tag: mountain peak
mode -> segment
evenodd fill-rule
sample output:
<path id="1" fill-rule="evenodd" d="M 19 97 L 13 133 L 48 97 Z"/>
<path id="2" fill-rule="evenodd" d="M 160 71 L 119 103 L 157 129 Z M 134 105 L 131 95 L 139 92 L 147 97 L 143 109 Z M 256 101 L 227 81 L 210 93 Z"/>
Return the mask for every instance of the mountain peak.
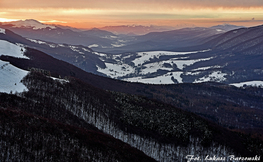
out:
<path id="1" fill-rule="evenodd" d="M 233 29 L 243 28 L 243 26 L 238 26 L 226 23 L 222 24 L 210 27 L 212 29 L 220 29 L 226 31 L 235 30 Z"/>
<path id="2" fill-rule="evenodd" d="M 42 24 L 40 22 L 34 19 L 27 19 L 23 21 L 26 22 L 34 22 Z M 22 21 L 24 20 L 19 20 Z"/>
<path id="3" fill-rule="evenodd" d="M 55 26 L 44 24 L 36 20 L 32 19 L 28 19 L 24 20 L 20 20 L 6 23 L 7 24 L 11 24 L 15 27 L 32 27 L 34 30 L 46 28 L 48 27 L 53 29 L 56 28 Z"/>
<path id="4" fill-rule="evenodd" d="M 90 31 L 101 31 L 101 29 L 97 28 L 94 28 L 90 29 Z"/>

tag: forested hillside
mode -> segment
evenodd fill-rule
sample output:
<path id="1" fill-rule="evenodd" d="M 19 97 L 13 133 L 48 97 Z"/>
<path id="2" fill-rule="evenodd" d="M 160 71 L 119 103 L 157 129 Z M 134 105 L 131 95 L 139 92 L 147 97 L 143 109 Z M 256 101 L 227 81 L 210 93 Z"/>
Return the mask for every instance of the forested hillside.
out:
<path id="1" fill-rule="evenodd" d="M 193 154 L 204 158 L 206 155 L 227 156 L 233 154 L 237 156 L 253 156 L 262 154 L 262 143 L 243 135 L 229 131 L 210 122 L 192 113 L 186 112 L 170 105 L 142 97 L 115 92 L 101 90 L 74 78 L 67 78 L 67 80 L 55 80 L 38 72 L 33 71 L 22 80 L 30 91 L 15 95 L 0 94 L 1 117 L 2 137 L 1 148 L 8 150 L 7 154 L 2 154 L 2 159 L 21 157 L 30 160 L 48 155 L 47 159 L 63 158 L 70 161 L 72 157 L 77 157 L 81 160 L 91 158 L 105 161 L 105 159 L 113 159 L 137 161 L 151 161 L 147 157 L 119 141 L 117 144 L 113 138 L 103 134 L 106 133 L 129 144 L 134 147 L 142 151 L 147 155 L 159 161 L 183 161 L 186 155 Z M 15 154 L 9 156 L 8 152 L 18 149 Z M 94 148 L 90 149 L 91 145 L 88 142 L 96 142 Z M 20 145 L 24 145 L 26 149 L 21 149 Z M 92 152 L 85 158 L 86 152 Z M 104 146 L 100 149 L 100 142 Z M 121 147 L 127 147 L 127 151 Z M 98 150 L 95 153 L 90 150 Z M 110 138 L 104 140 L 100 138 Z M 59 152 L 59 154 L 54 154 L 54 152 Z"/>
<path id="2" fill-rule="evenodd" d="M 31 59 L 21 59 L 8 56 L 0 56 L 1 60 L 10 62 L 13 65 L 22 69 L 28 70 L 32 68 L 45 69 L 45 71 L 53 76 L 64 78 L 64 77 L 71 76 L 75 77 L 89 84 L 101 89 L 114 91 L 144 96 L 148 98 L 155 99 L 172 105 L 185 110 L 195 113 L 227 128 L 234 129 L 245 132 L 254 134 L 260 137 L 263 132 L 262 125 L 263 127 L 263 115 L 262 111 L 263 103 L 263 89 L 256 87 L 249 87 L 238 88 L 233 86 L 217 83 L 204 83 L 192 84 L 188 83 L 169 85 L 156 85 L 135 83 L 131 83 L 112 79 L 95 75 L 84 71 L 78 68 L 60 60 L 58 60 L 39 51 L 29 48 L 27 48 L 25 55 Z"/>

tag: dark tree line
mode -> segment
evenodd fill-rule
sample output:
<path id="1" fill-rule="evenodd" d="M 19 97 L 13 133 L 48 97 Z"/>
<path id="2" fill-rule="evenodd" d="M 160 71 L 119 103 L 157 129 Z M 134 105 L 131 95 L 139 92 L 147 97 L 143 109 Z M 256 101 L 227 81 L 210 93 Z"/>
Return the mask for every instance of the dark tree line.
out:
<path id="1" fill-rule="evenodd" d="M 160 161 L 183 161 L 185 156 L 189 154 L 196 154 L 204 157 L 206 154 L 226 156 L 230 154 L 243 155 L 251 156 L 262 152 L 262 144 L 252 145 L 249 141 L 235 133 L 231 132 L 193 114 L 176 108 L 170 105 L 143 97 L 101 90 L 74 78 L 70 78 L 67 80 L 56 80 L 45 76 L 39 72 L 33 71 L 21 81 L 28 87 L 29 91 L 21 94 L 13 95 L 1 94 L 1 105 L 12 110 L 24 111 L 37 116 L 87 130 L 106 133 L 131 145 L 142 151 L 148 155 Z M 248 150 L 248 146 L 253 149 Z"/>

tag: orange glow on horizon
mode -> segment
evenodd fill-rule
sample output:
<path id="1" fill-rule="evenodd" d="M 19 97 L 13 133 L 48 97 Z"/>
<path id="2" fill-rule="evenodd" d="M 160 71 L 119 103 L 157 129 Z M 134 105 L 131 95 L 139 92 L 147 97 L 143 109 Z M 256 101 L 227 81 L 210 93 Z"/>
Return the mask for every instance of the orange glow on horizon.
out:
<path id="1" fill-rule="evenodd" d="M 125 9 L 99 8 L 50 8 L 52 7 L 44 8 L 1 8 L 0 17 L 0 22 L 4 22 L 29 19 L 34 19 L 47 24 L 56 24 L 69 26 L 86 29 L 89 28 L 109 26 L 126 25 L 131 25 L 135 24 L 140 25 L 175 26 L 179 26 L 183 24 L 187 24 L 190 26 L 204 26 L 204 27 L 227 23 L 245 26 L 253 26 L 263 24 L 263 6 L 255 7 L 231 7 L 200 6 L 195 7 L 191 6 L 187 8 L 178 6 L 176 7 L 172 6 L 165 8 L 161 7 L 144 9 L 138 8 Z"/>

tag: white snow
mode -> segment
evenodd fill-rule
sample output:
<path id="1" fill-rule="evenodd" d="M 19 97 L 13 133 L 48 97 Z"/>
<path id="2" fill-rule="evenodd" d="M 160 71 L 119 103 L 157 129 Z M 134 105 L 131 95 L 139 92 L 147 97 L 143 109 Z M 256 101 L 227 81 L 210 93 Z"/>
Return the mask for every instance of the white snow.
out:
<path id="1" fill-rule="evenodd" d="M 127 64 L 123 60 L 130 57 L 134 55 L 132 54 L 122 57 L 121 58 L 122 54 L 117 55 L 109 56 L 105 54 L 94 52 L 94 54 L 101 56 L 100 59 L 105 62 L 106 68 L 101 68 L 97 66 L 98 70 L 97 71 L 107 75 L 112 78 L 117 78 L 121 77 L 126 78 L 122 80 L 134 82 L 138 82 L 156 84 L 174 84 L 172 77 L 182 84 L 182 79 L 180 76 L 184 71 L 174 71 L 174 65 L 176 65 L 178 69 L 182 70 L 186 67 L 191 65 L 197 62 L 210 60 L 215 57 L 196 59 L 191 60 L 189 57 L 183 55 L 199 52 L 197 51 L 191 52 L 178 52 L 156 51 L 150 52 L 140 52 L 136 54 L 140 56 L 140 58 L 135 58 L 132 62 L 136 65 L 135 66 Z M 163 55 L 178 55 L 178 58 L 172 58 L 168 60 L 162 61 L 155 60 L 155 62 L 147 63 L 150 59 L 155 57 L 158 58 Z M 168 73 L 157 76 L 153 78 L 144 78 L 148 75 L 156 72 L 159 70 L 166 70 Z M 113 59 L 118 63 L 111 63 L 106 61 L 106 59 Z M 190 72 L 186 74 L 197 75 L 198 73 L 196 72 Z M 169 64 L 171 66 L 165 66 L 165 64 Z M 213 75 L 210 77 L 214 77 Z M 206 51 L 199 51 L 204 52 Z M 131 74 L 131 76 L 128 75 Z"/>
<path id="2" fill-rule="evenodd" d="M 223 68 L 221 66 L 217 65 L 215 66 L 201 67 L 196 69 L 192 69 L 191 71 L 195 71 L 206 70 L 214 68 Z"/>
<path id="3" fill-rule="evenodd" d="M 248 82 L 244 82 L 229 84 L 237 87 L 243 87 L 244 85 L 251 86 L 257 86 L 255 87 L 261 86 L 262 88 L 263 84 L 263 81 L 246 81 Z"/>
<path id="4" fill-rule="evenodd" d="M 175 84 L 172 80 L 171 78 L 174 77 L 174 79 L 175 79 L 180 83 L 182 83 L 182 78 L 179 76 L 184 72 L 168 72 L 170 73 L 166 74 L 156 77 L 152 78 L 145 78 L 139 77 L 127 78 L 123 79 L 124 81 L 135 82 L 143 83 L 154 84 Z"/>
<path id="5" fill-rule="evenodd" d="M 97 71 L 107 75 L 108 76 L 114 78 L 124 76 L 130 73 L 134 73 L 134 69 L 130 66 L 126 64 L 119 64 L 106 63 L 105 62 L 106 68 L 103 69 L 97 66 L 98 70 Z"/>
<path id="6" fill-rule="evenodd" d="M 124 60 L 131 57 L 133 55 L 130 55 L 122 57 L 123 61 Z"/>
<path id="7" fill-rule="evenodd" d="M 180 75 L 184 72 L 172 72 L 172 75 L 174 78 L 175 79 L 180 83 L 183 83 L 181 76 Z"/>
<path id="8" fill-rule="evenodd" d="M 25 87 L 25 85 L 20 82 L 24 76 L 28 75 L 28 71 L 23 70 L 16 67 L 12 65 L 8 62 L 2 61 L 0 59 L 0 92 L 10 93 L 10 92 L 14 93 L 17 92 L 21 92 L 29 90 Z"/>
<path id="9" fill-rule="evenodd" d="M 91 52 L 89 49 L 83 48 L 82 49 L 87 52 Z"/>
<path id="10" fill-rule="evenodd" d="M 206 58 L 191 60 L 183 60 L 173 59 L 175 58 L 168 60 L 170 61 L 163 61 L 163 63 L 171 63 L 176 64 L 178 68 L 182 70 L 187 66 L 193 65 L 193 64 L 197 62 L 210 60 L 214 58 L 212 57 L 208 57 L 210 58 Z"/>
<path id="11" fill-rule="evenodd" d="M 47 45 L 52 48 L 56 48 L 57 46 L 56 44 L 52 44 L 39 40 L 37 40 L 26 38 L 32 42 L 39 44 L 43 44 Z M 61 47 L 64 45 L 59 44 L 58 46 L 62 46 Z"/>
<path id="12" fill-rule="evenodd" d="M 57 46 L 54 44 L 47 44 L 48 46 L 52 48 L 56 48 Z"/>
<path id="13" fill-rule="evenodd" d="M 104 57 L 108 56 L 105 54 L 96 52 L 93 52 L 91 53 Z M 100 57 L 100 59 L 101 59 L 101 58 Z"/>
<path id="14" fill-rule="evenodd" d="M 159 58 L 160 56 L 167 55 L 185 55 L 201 52 L 205 52 L 210 50 L 211 49 L 207 50 L 200 51 L 184 52 L 178 52 L 162 51 L 155 51 L 143 52 L 139 52 L 138 55 L 139 56 L 141 57 L 135 59 L 134 61 L 133 59 L 133 62 L 135 65 L 136 66 L 140 65 L 138 64 L 143 64 L 145 62 L 150 61 L 148 60 L 155 58 L 153 57 Z"/>
<path id="15" fill-rule="evenodd" d="M 60 82 L 61 83 L 69 83 L 69 80 L 59 78 L 51 77 L 53 80 L 56 80 Z"/>
<path id="16" fill-rule="evenodd" d="M 110 44 L 114 47 L 120 47 L 125 46 L 125 44 Z"/>
<path id="17" fill-rule="evenodd" d="M 201 73 L 202 72 L 186 72 L 185 75 L 197 75 Z"/>
<path id="18" fill-rule="evenodd" d="M 29 59 L 28 57 L 24 55 L 24 53 L 26 49 L 23 47 L 21 47 L 15 44 L 8 42 L 4 40 L 0 40 L 0 56 L 2 55 L 6 55 L 18 58 L 22 58 Z"/>
<path id="19" fill-rule="evenodd" d="M 46 42 L 38 40 L 37 40 L 26 38 L 32 42 L 40 44 L 46 44 Z"/>
<path id="20" fill-rule="evenodd" d="M 195 83 L 205 82 L 212 81 L 217 82 L 221 82 L 227 79 L 223 76 L 228 75 L 225 73 L 220 72 L 222 71 L 213 71 L 212 73 L 207 76 L 205 76 L 201 78 L 196 79 L 194 82 Z"/>
<path id="21" fill-rule="evenodd" d="M 84 53 L 79 51 L 77 46 L 68 46 L 72 49 L 70 50 L 77 52 L 81 54 L 85 54 Z"/>
<path id="22" fill-rule="evenodd" d="M 6 34 L 5 31 L 5 29 L 1 28 L 0 29 L 0 34 Z"/>
<path id="23" fill-rule="evenodd" d="M 173 68 L 169 68 L 163 67 L 163 62 L 157 62 L 153 63 L 150 63 L 143 66 L 147 68 L 143 69 L 141 69 L 141 73 L 139 74 L 144 74 L 157 72 L 157 70 L 166 70 L 170 71 L 174 69 Z"/>
<path id="24" fill-rule="evenodd" d="M 99 47 L 99 45 L 97 44 L 93 44 L 88 46 L 90 48 L 95 47 Z"/>

